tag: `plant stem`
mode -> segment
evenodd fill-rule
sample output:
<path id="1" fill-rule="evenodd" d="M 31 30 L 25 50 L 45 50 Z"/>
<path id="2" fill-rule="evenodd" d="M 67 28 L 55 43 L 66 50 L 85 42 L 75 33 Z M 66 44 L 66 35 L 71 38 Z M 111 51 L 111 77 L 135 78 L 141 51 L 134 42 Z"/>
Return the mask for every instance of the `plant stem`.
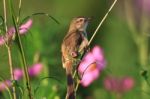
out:
<path id="1" fill-rule="evenodd" d="M 33 99 L 31 89 L 30 81 L 27 67 L 25 56 L 23 47 L 21 41 L 21 39 L 18 33 L 17 36 L 18 34 L 19 45 L 22 59 L 23 63 L 23 68 L 26 81 L 27 91 L 28 89 L 28 94 L 30 99 Z"/>
<path id="2" fill-rule="evenodd" d="M 16 80 L 14 78 L 13 67 L 12 62 L 12 58 L 10 46 L 11 45 L 7 44 L 9 45 L 5 44 L 7 48 L 8 54 L 8 61 L 10 70 L 11 80 L 12 81 Z M 7 17 L 6 4 L 6 0 L 3 0 L 3 4 L 4 16 L 4 20 L 5 32 L 7 32 Z M 16 89 L 14 85 L 12 87 L 13 95 L 13 99 L 14 99 L 18 98 L 16 96 Z"/>
<path id="3" fill-rule="evenodd" d="M 148 59 L 148 37 L 147 37 L 144 35 L 140 37 L 140 41 L 138 45 L 139 53 L 139 57 L 140 63 L 143 68 L 143 69 L 147 69 Z"/>
<path id="4" fill-rule="evenodd" d="M 140 19 L 140 35 L 141 33 L 140 39 L 139 46 L 138 44 L 139 50 L 139 54 L 140 64 L 143 69 L 149 72 L 150 68 L 148 64 L 149 63 L 148 59 L 149 55 L 148 57 L 149 51 L 149 37 L 145 34 L 148 34 L 144 32 L 148 32 L 149 28 L 149 16 L 146 15 L 148 14 L 144 11 L 145 7 L 144 5 L 146 0 L 142 0 L 142 7 Z M 143 77 L 141 83 L 141 90 L 145 91 L 146 92 L 150 92 L 150 88 L 148 79 L 149 75 L 148 74 L 144 75 L 148 77 Z M 142 99 L 149 99 L 149 95 L 147 94 L 142 93 Z"/>
<path id="5" fill-rule="evenodd" d="M 19 31 L 17 27 L 17 23 L 14 19 L 15 28 L 17 36 L 18 42 L 19 44 L 18 45 L 20 49 L 21 56 L 23 63 L 23 68 L 26 82 L 27 89 L 28 91 L 28 95 L 30 99 L 33 99 L 32 94 L 32 92 L 30 82 L 28 70 L 25 56 L 23 47 L 22 42 L 20 36 Z M 14 15 L 13 18 L 15 19 L 17 18 L 14 18 Z"/>
<path id="6" fill-rule="evenodd" d="M 75 93 L 76 93 L 80 84 L 80 80 L 77 80 L 77 83 L 75 87 Z"/>
<path id="7" fill-rule="evenodd" d="M 125 6 L 126 17 L 128 22 L 127 22 L 129 26 L 129 28 L 132 34 L 133 39 L 135 42 L 138 49 L 139 61 L 140 65 L 142 69 L 143 70 L 147 72 L 149 70 L 148 63 L 148 52 L 149 46 L 148 41 L 149 43 L 148 37 L 149 36 L 145 34 L 145 30 L 147 31 L 149 26 L 150 25 L 146 23 L 150 21 L 146 20 L 144 11 L 143 10 L 142 8 L 142 13 L 138 16 L 140 16 L 140 27 L 138 30 L 135 25 L 137 23 L 134 20 L 134 18 L 137 16 L 134 16 L 133 8 L 133 4 L 132 6 L 130 1 L 129 3 L 130 0 L 124 0 Z M 150 91 L 149 87 L 150 89 L 150 85 L 146 76 L 147 76 L 147 74 L 143 76 L 142 74 L 143 79 L 142 77 L 141 81 L 141 90 L 144 91 L 143 93 L 142 91 L 141 96 L 140 98 L 144 99 L 148 99 L 150 97 L 144 93 L 145 92 L 149 92 Z M 144 2 L 144 1 L 145 0 L 141 1 Z M 143 6 L 144 8 L 144 5 Z"/>
<path id="8" fill-rule="evenodd" d="M 130 0 L 124 0 L 125 14 L 127 22 L 127 23 L 132 34 L 132 37 L 135 43 L 138 44 L 140 37 L 137 30 L 135 25 L 136 23 L 134 19 L 135 18 L 134 15 L 133 10 L 133 6 L 131 6 L 131 2 L 128 1 Z"/>
<path id="9" fill-rule="evenodd" d="M 108 15 L 111 11 L 115 4 L 116 4 L 117 0 L 114 0 L 114 1 L 105 15 L 100 22 L 92 36 L 90 40 L 89 41 L 88 45 L 90 45 L 90 44 L 94 38 L 100 28 L 104 22 Z"/>
<path id="10" fill-rule="evenodd" d="M 139 58 L 140 64 L 142 68 L 143 69 L 147 71 L 149 70 L 147 69 L 149 69 L 147 65 L 148 65 L 148 37 L 147 37 L 144 35 L 142 35 L 140 39 L 140 41 L 138 45 L 139 54 Z M 147 81 L 148 80 L 143 77 L 141 83 L 141 90 L 146 91 L 144 92 L 149 92 L 150 91 L 149 87 L 150 89 L 149 82 Z M 145 99 L 149 99 L 149 96 L 144 93 L 142 93 L 142 98 Z"/>
<path id="11" fill-rule="evenodd" d="M 18 42 L 19 49 L 21 54 L 21 56 L 23 63 L 23 69 L 25 77 L 26 84 L 28 92 L 29 99 L 33 99 L 31 87 L 30 82 L 28 71 L 26 60 L 23 47 L 19 32 L 18 25 L 19 27 L 19 17 L 18 20 L 14 13 L 14 10 L 12 0 L 9 0 L 9 6 L 11 15 L 13 22 L 16 32 L 16 39 Z M 20 6 L 18 7 L 21 7 L 21 0 L 20 1 L 20 5 L 19 3 Z"/>
<path id="12" fill-rule="evenodd" d="M 17 23 L 19 23 L 20 19 L 20 15 L 22 3 L 22 0 L 19 0 L 19 7 L 17 8 L 19 8 L 17 20 Z"/>
<path id="13" fill-rule="evenodd" d="M 12 59 L 11 50 L 10 46 L 7 46 L 8 53 L 9 65 L 11 78 L 11 81 L 14 81 L 15 80 L 13 70 Z M 16 94 L 16 89 L 14 85 L 12 85 L 13 95 L 13 99 L 17 99 Z"/>
<path id="14" fill-rule="evenodd" d="M 7 14 L 6 7 L 6 2 L 7 1 L 3 0 L 3 8 L 4 12 L 3 10 L 4 14 L 4 20 L 5 32 L 7 31 L 7 16 L 6 12 Z"/>

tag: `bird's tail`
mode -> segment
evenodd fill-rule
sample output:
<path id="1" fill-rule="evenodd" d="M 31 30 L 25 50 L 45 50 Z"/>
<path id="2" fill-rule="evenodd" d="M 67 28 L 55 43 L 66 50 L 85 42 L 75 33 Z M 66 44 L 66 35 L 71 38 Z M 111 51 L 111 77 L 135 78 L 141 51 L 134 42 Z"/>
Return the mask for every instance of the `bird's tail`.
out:
<path id="1" fill-rule="evenodd" d="M 65 64 L 66 71 L 67 79 L 67 92 L 66 99 L 75 99 L 74 85 L 74 80 L 72 74 L 72 61 L 67 61 Z"/>

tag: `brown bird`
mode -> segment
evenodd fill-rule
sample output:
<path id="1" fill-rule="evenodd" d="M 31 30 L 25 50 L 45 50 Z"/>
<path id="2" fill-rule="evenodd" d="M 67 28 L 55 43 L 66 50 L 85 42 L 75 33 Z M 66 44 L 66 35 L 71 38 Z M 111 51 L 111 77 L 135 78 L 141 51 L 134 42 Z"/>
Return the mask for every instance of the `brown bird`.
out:
<path id="1" fill-rule="evenodd" d="M 62 60 L 63 68 L 67 69 L 66 70 L 67 80 L 67 92 L 66 99 L 75 99 L 74 84 L 74 80 L 72 76 L 72 72 L 75 70 L 73 70 L 75 67 L 78 56 L 86 50 L 88 45 L 88 42 L 86 30 L 90 18 L 80 17 L 76 17 L 78 18 L 75 18 L 71 21 L 70 26 L 68 32 L 64 38 L 63 41 L 61 48 L 62 56 Z"/>

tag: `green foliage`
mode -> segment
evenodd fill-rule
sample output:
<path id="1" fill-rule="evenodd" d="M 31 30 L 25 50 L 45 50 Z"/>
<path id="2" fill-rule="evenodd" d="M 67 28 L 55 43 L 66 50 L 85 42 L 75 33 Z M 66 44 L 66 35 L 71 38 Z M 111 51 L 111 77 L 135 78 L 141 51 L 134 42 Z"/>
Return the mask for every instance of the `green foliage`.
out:
<path id="1" fill-rule="evenodd" d="M 27 63 L 27 66 L 31 66 L 34 62 L 34 56 L 37 52 L 40 53 L 40 57 L 39 61 L 44 64 L 44 68 L 42 72 L 36 77 L 30 78 L 32 89 L 33 96 L 37 99 L 64 99 L 66 92 L 66 78 L 65 71 L 62 67 L 61 58 L 61 54 L 60 50 L 62 41 L 64 36 L 67 32 L 70 20 L 74 17 L 81 16 L 89 16 L 93 18 L 88 28 L 88 38 L 90 38 L 93 32 L 104 15 L 107 11 L 110 5 L 111 0 L 73 0 L 75 1 L 67 0 L 38 0 L 22 0 L 22 8 L 20 14 L 20 25 L 27 18 L 33 18 L 33 25 L 26 35 L 20 37 L 22 42 Z M 101 73 L 100 78 L 87 88 L 80 86 L 77 92 L 77 99 L 87 99 L 88 96 L 92 99 L 116 99 L 116 93 L 105 90 L 103 83 L 104 78 L 109 75 L 120 77 L 125 76 L 130 76 L 134 78 L 135 82 L 134 88 L 130 91 L 124 94 L 122 99 L 142 99 L 142 93 L 148 97 L 150 97 L 150 93 L 145 91 L 141 89 L 141 84 L 144 82 L 150 82 L 150 77 L 149 69 L 144 72 L 141 77 L 140 71 L 143 69 L 139 61 L 139 50 L 133 38 L 132 39 L 132 34 L 129 28 L 126 20 L 123 16 L 124 12 L 122 8 L 122 4 L 123 3 L 119 2 L 116 7 L 108 17 L 104 23 L 102 27 L 98 32 L 92 43 L 91 47 L 96 44 L 103 47 L 105 56 L 107 61 L 107 66 L 105 70 Z M 5 46 L 0 46 L 0 77 L 7 79 L 11 78 L 10 77 L 7 50 Z M 14 68 L 21 68 L 22 65 L 19 52 L 20 51 L 17 45 L 19 41 L 14 41 L 11 43 L 12 51 L 12 56 L 13 64 Z M 17 87 L 17 93 L 18 99 L 24 99 L 20 96 L 24 96 L 26 87 L 23 83 L 23 78 L 14 85 Z M 0 2 L 0 35 L 5 34 L 4 29 L 1 23 L 3 23 L 3 19 L 2 0 Z M 7 90 L 0 93 L 0 99 L 10 99 L 9 94 L 11 93 Z M 12 27 L 11 26 L 12 20 L 10 20 L 11 16 L 12 15 L 8 14 L 8 26 Z M 15 5 L 14 10 L 14 15 L 16 10 L 19 11 Z M 17 0 L 12 3 L 18 6 Z M 149 62 L 146 66 L 149 68 Z M 142 76 L 147 77 L 146 80 Z M 49 16 L 48 18 L 44 16 L 43 15 Z M 17 29 L 19 27 L 15 24 Z"/>

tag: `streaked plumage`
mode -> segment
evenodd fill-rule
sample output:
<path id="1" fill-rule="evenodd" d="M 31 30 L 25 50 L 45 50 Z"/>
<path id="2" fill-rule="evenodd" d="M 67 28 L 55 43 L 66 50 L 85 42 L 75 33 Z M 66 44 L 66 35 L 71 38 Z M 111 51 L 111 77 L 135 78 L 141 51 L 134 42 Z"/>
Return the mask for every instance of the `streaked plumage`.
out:
<path id="1" fill-rule="evenodd" d="M 61 48 L 62 56 L 62 60 L 63 68 L 67 69 L 66 70 L 67 80 L 67 99 L 75 99 L 74 86 L 74 81 L 72 75 L 73 70 L 74 72 L 73 67 L 74 63 L 77 58 L 79 54 L 80 53 L 84 52 L 88 45 L 88 41 L 86 32 L 86 28 L 88 24 L 89 18 L 79 17 L 77 18 L 75 18 L 71 21 L 68 33 L 66 35 L 63 40 L 63 42 Z"/>

